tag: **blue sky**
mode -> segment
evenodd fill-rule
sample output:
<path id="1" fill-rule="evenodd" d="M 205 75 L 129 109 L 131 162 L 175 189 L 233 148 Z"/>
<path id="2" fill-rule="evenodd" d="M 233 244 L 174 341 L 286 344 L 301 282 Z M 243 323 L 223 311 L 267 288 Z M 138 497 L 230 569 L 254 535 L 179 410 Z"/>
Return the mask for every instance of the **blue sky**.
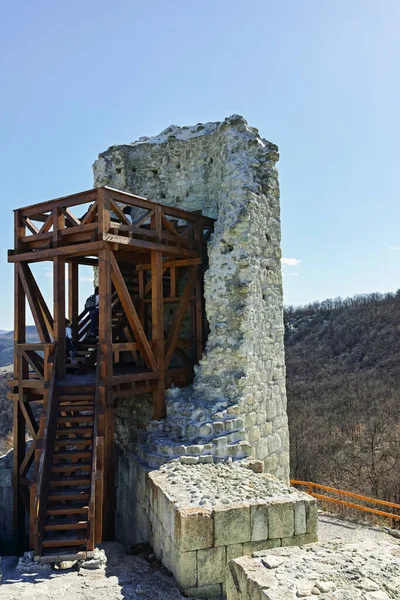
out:
<path id="1" fill-rule="evenodd" d="M 0 328 L 12 328 L 12 268 L 6 263 L 6 250 L 13 245 L 13 208 L 92 187 L 91 165 L 98 154 L 112 144 L 132 141 L 143 135 L 155 135 L 171 124 L 188 125 L 203 121 L 220 120 L 233 113 L 242 114 L 262 135 L 279 145 L 283 244 L 283 257 L 302 262 L 283 265 L 285 303 L 294 304 L 360 293 L 395 290 L 400 287 L 400 210 L 398 181 L 400 157 L 400 35 L 400 3 L 396 0 L 280 0 L 205 0 L 137 1 L 71 0 L 67 2 L 17 0 L 0 4 L 0 161 L 1 269 Z M 39 273 L 41 285 L 50 290 L 51 280 L 43 270 Z M 89 282 L 83 281 L 82 297 L 89 289 Z"/>

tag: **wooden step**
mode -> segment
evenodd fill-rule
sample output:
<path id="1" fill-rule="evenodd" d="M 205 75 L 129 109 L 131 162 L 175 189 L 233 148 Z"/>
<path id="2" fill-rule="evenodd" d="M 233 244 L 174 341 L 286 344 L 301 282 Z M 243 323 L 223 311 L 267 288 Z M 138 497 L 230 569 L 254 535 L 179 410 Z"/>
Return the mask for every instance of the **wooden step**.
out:
<path id="1" fill-rule="evenodd" d="M 56 551 L 43 549 L 41 555 L 37 557 L 35 555 L 34 560 L 44 564 L 57 563 L 65 561 L 75 561 L 82 560 L 86 559 L 87 555 L 86 548 L 82 549 L 84 550 L 75 549 L 75 552 L 69 548 L 56 548 Z"/>
<path id="2" fill-rule="evenodd" d="M 53 548 L 71 546 L 85 546 L 87 543 L 87 537 L 73 538 L 62 537 L 58 539 L 44 539 L 42 542 L 42 548 Z"/>
<path id="3" fill-rule="evenodd" d="M 86 423 L 93 421 L 93 415 L 70 415 L 72 416 L 64 417 L 57 417 L 57 423 L 71 423 L 88 422 Z"/>
<path id="4" fill-rule="evenodd" d="M 92 434 L 93 430 L 93 428 L 81 427 L 69 427 L 71 428 L 56 429 L 56 435 L 85 435 Z"/>
<path id="5" fill-rule="evenodd" d="M 60 385 L 60 381 L 58 384 L 58 388 L 60 391 L 61 395 L 77 396 L 82 394 L 86 395 L 93 394 L 94 396 L 96 388 L 94 384 L 72 385 Z"/>
<path id="6" fill-rule="evenodd" d="M 80 451 L 71 451 L 53 452 L 53 458 L 58 458 L 83 459 L 91 459 L 92 455 L 92 451 L 82 451 L 78 450 Z"/>
<path id="7" fill-rule="evenodd" d="M 73 464 L 67 463 L 69 464 L 59 465 L 59 464 L 51 466 L 51 473 L 72 473 L 72 472 L 80 470 L 85 471 L 91 471 L 92 467 L 92 465 L 88 463 L 79 463 Z"/>
<path id="8" fill-rule="evenodd" d="M 81 476 L 82 477 L 75 477 L 67 478 L 69 477 L 64 477 L 60 479 L 52 479 L 49 484 L 51 488 L 61 487 L 68 486 L 89 486 L 91 482 L 90 478 L 85 477 Z"/>
<path id="9" fill-rule="evenodd" d="M 53 492 L 49 492 L 48 499 L 49 502 L 60 502 L 70 500 L 76 500 L 78 501 L 89 500 L 89 493 L 85 491 L 77 490 L 79 491 Z"/>
<path id="10" fill-rule="evenodd" d="M 47 508 L 46 513 L 47 516 L 57 516 L 68 515 L 87 514 L 89 510 L 88 505 L 84 505 L 78 506 L 72 505 L 63 507 L 55 506 L 51 506 Z"/>
<path id="11" fill-rule="evenodd" d="M 92 402 L 83 402 L 78 404 L 77 402 L 74 404 L 59 404 L 58 407 L 58 412 L 79 412 L 83 411 L 88 412 L 93 412 L 94 408 L 94 403 Z"/>
<path id="12" fill-rule="evenodd" d="M 85 394 L 69 395 L 61 394 L 63 395 L 59 395 L 58 400 L 59 405 L 60 403 L 65 402 L 70 404 L 74 402 L 81 403 L 85 403 L 83 402 L 89 401 L 93 402 L 95 397 L 91 394 Z"/>
<path id="13" fill-rule="evenodd" d="M 83 447 L 92 445 L 92 440 L 91 438 L 87 438 L 83 440 L 79 440 L 75 438 L 69 438 L 71 439 L 60 440 L 56 439 L 54 443 L 54 448 L 56 448 L 62 446 L 70 446 Z"/>
<path id="14" fill-rule="evenodd" d="M 67 520 L 59 520 L 51 521 L 47 524 L 44 525 L 44 531 L 71 530 L 82 529 L 86 529 L 88 525 L 88 521 L 84 520 L 80 521 L 73 521 L 69 519 Z"/>

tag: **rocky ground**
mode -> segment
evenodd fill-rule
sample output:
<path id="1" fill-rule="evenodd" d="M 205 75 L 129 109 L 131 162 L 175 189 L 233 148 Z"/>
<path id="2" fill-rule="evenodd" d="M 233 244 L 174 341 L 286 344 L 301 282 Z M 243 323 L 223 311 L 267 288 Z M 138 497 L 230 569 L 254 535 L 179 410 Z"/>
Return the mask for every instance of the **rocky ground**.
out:
<path id="1" fill-rule="evenodd" d="M 105 570 L 79 570 L 75 568 L 59 571 L 47 570 L 30 573 L 19 572 L 16 568 L 19 560 L 15 557 L 8 557 L 2 558 L 2 565 L 3 579 L 0 588 L 0 600 L 136 600 L 184 600 L 176 586 L 174 579 L 159 565 L 140 556 L 129 555 L 121 544 L 113 543 L 106 543 L 102 544 L 107 554 L 107 565 Z"/>
<path id="2" fill-rule="evenodd" d="M 34 573 L 20 572 L 16 570 L 18 559 L 14 557 L 3 557 L 2 562 L 3 581 L 0 590 L 1 600 L 136 600 L 185 600 L 177 588 L 173 578 L 147 555 L 137 556 L 127 554 L 123 546 L 115 543 L 103 544 L 108 560 L 105 571 L 79 571 L 75 568 L 64 571 L 46 571 Z M 319 513 L 319 536 L 321 543 L 334 542 L 340 539 L 347 543 L 366 544 L 372 549 L 370 553 L 382 553 L 380 543 L 388 544 L 400 554 L 399 540 L 390 536 L 381 529 L 364 524 L 346 521 L 325 513 Z M 398 595 L 392 594 L 389 598 L 400 598 L 400 586 Z M 375 565 L 384 563 L 375 561 Z M 400 559 L 397 555 L 396 562 Z"/>
<path id="3" fill-rule="evenodd" d="M 268 600 L 291 600 L 297 598 L 312 600 L 317 597 L 321 600 L 398 600 L 400 596 L 400 546 L 386 541 L 374 541 L 352 542 L 333 541 L 323 544 L 313 544 L 300 547 L 280 548 L 254 553 L 253 558 L 243 557 L 234 560 L 230 565 L 230 573 L 227 584 L 228 598 L 232 600 L 253 600 L 257 598 Z"/>

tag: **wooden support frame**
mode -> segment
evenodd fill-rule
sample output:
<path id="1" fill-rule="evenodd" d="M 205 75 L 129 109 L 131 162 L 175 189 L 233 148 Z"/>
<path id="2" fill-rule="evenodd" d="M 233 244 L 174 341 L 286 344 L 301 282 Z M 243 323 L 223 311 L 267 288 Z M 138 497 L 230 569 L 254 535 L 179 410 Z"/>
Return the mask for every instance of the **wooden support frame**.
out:
<path id="1" fill-rule="evenodd" d="M 96 398 L 95 472 L 92 479 L 91 512 L 94 520 L 89 531 L 91 545 L 114 537 L 115 485 L 114 413 L 114 397 L 153 393 L 153 419 L 165 418 L 165 389 L 173 382 L 183 386 L 192 380 L 194 361 L 200 357 L 203 345 L 202 267 L 205 255 L 204 230 L 208 236 L 214 222 L 201 215 L 154 203 L 142 197 L 103 187 L 16 210 L 14 248 L 9 254 L 9 262 L 14 263 L 15 275 L 15 374 L 11 396 L 14 403 L 14 497 L 15 505 L 14 526 L 22 547 L 24 539 L 24 510 L 30 506 L 31 545 L 40 550 L 41 540 L 37 536 L 37 509 L 44 511 L 40 496 L 47 485 L 43 472 L 43 446 L 47 447 L 45 461 L 49 464 L 52 448 L 49 432 L 49 410 L 53 416 L 60 383 L 68 387 L 69 383 L 60 381 L 65 377 L 65 316 L 72 322 L 74 340 L 84 348 L 77 353 L 86 357 L 89 370 L 97 361 Z M 87 311 L 78 315 L 79 264 L 97 266 L 99 271 L 99 340 L 83 344 L 90 320 Z M 29 262 L 53 261 L 53 311 L 49 309 L 30 268 Z M 28 299 L 41 344 L 25 344 L 25 303 Z M 38 423 L 34 420 L 30 401 L 42 401 L 46 412 Z M 192 320 L 192 334 L 185 338 L 180 333 L 184 319 L 190 315 Z M 133 222 L 123 205 L 140 209 L 142 215 Z M 128 370 L 114 371 L 113 357 L 128 365 Z M 25 432 L 32 437 L 33 443 L 25 450 Z M 28 480 L 37 467 L 38 479 L 31 479 L 29 494 L 27 490 Z M 173 322 L 165 316 L 175 311 Z M 73 390 L 87 389 L 76 384 Z M 35 460 L 35 469 L 29 470 Z"/>

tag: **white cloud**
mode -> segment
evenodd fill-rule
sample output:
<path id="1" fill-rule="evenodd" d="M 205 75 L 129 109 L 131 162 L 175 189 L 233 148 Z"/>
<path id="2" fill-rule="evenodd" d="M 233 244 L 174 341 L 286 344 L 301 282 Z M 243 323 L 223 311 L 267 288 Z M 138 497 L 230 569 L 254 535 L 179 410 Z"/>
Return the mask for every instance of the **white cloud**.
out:
<path id="1" fill-rule="evenodd" d="M 80 279 L 81 282 L 93 282 L 93 275 L 92 277 L 86 276 L 81 276 Z"/>
<path id="2" fill-rule="evenodd" d="M 282 264 L 290 266 L 296 266 L 303 261 L 299 260 L 301 259 L 291 258 L 282 258 L 281 260 Z"/>
<path id="3" fill-rule="evenodd" d="M 390 246 L 389 249 L 394 250 L 400 250 L 400 246 Z"/>

